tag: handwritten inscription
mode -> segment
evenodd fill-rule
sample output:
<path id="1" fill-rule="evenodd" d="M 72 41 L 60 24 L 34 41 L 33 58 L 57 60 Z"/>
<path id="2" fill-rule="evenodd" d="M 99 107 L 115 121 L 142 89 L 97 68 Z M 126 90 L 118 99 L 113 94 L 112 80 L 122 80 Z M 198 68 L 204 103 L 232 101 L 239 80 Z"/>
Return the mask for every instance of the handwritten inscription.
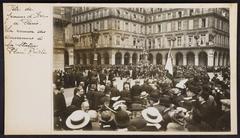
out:
<path id="1" fill-rule="evenodd" d="M 47 52 L 42 44 L 43 41 L 48 37 L 46 33 L 50 30 L 45 30 L 48 28 L 41 26 L 44 24 L 48 17 L 45 13 L 37 8 L 34 8 L 30 6 L 20 5 L 7 5 L 5 10 L 4 11 L 4 35 L 6 51 L 10 54 L 17 54 L 38 55 L 42 55 L 47 54 Z"/>

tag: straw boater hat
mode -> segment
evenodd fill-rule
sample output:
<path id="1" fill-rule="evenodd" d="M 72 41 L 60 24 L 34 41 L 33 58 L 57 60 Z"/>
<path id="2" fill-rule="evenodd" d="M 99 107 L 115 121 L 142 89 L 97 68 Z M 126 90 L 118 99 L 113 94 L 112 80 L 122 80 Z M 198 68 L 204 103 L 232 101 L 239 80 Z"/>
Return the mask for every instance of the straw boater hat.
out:
<path id="1" fill-rule="evenodd" d="M 117 97 L 112 97 L 111 99 L 112 101 L 116 101 L 120 99 L 121 96 L 115 96 Z"/>
<path id="2" fill-rule="evenodd" d="M 90 118 L 89 114 L 81 110 L 77 110 L 75 111 L 71 114 L 71 115 L 67 117 L 66 122 L 66 126 L 69 128 L 74 130 L 83 128 L 84 127 L 89 123 L 90 119 Z"/>
<path id="3" fill-rule="evenodd" d="M 145 109 L 142 111 L 142 116 L 147 122 L 155 124 L 158 123 L 160 123 L 163 119 L 161 115 L 157 109 L 153 107 L 149 107 Z"/>
<path id="4" fill-rule="evenodd" d="M 126 101 L 125 100 L 121 100 L 116 102 L 113 104 L 114 111 L 115 109 L 116 111 L 119 107 L 126 106 L 125 102 L 126 104 Z"/>
<path id="5" fill-rule="evenodd" d="M 142 91 L 144 92 L 141 92 L 140 97 L 141 99 L 145 98 L 149 95 L 146 91 Z"/>

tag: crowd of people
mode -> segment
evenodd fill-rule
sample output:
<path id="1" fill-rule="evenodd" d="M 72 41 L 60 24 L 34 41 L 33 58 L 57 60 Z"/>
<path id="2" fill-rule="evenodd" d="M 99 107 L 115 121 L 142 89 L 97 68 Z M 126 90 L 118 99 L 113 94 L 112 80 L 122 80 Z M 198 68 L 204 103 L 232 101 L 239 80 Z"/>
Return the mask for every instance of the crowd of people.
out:
<path id="1" fill-rule="evenodd" d="M 174 66 L 174 73 L 170 77 L 162 65 L 136 66 L 117 65 L 101 66 L 94 66 L 88 65 L 86 66 L 75 66 L 72 68 L 64 71 L 56 70 L 53 74 L 54 84 L 53 88 L 54 96 L 54 128 L 57 130 L 99 130 L 132 131 L 230 131 L 230 71 L 229 67 L 216 68 L 214 76 L 210 79 L 206 67 L 188 66 Z M 64 89 L 70 87 L 74 87 L 71 104 L 67 106 L 64 94 Z M 125 80 L 121 90 L 117 87 L 118 83 L 117 78 Z M 133 86 L 131 82 L 135 82 Z M 222 78 L 220 80 L 219 74 Z"/>

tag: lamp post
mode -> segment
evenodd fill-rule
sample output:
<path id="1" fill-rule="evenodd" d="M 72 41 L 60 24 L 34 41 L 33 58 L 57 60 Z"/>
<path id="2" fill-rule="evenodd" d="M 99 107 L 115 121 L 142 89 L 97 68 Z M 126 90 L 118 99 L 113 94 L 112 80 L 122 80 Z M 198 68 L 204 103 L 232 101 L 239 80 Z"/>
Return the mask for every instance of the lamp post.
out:
<path id="1" fill-rule="evenodd" d="M 97 62 L 98 57 L 97 52 L 96 45 L 98 41 L 99 37 L 99 32 L 98 34 L 97 29 L 93 29 L 95 30 L 91 31 L 91 35 L 92 41 L 91 47 L 93 48 L 94 53 L 94 57 L 93 64 L 95 68 L 97 64 Z"/>

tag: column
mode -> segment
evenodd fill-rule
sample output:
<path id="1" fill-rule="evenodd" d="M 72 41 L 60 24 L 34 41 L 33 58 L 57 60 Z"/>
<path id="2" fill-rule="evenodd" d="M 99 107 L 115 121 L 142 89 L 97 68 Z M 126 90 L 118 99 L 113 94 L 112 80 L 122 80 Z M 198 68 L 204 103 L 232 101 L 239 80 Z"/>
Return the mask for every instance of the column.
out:
<path id="1" fill-rule="evenodd" d="M 138 64 L 139 63 L 140 55 L 141 54 L 137 54 L 136 64 L 137 63 Z"/>
<path id="2" fill-rule="evenodd" d="M 172 53 L 173 61 L 173 65 L 176 65 L 176 61 L 175 52 L 174 55 Z"/>
<path id="3" fill-rule="evenodd" d="M 69 65 L 73 65 L 74 63 L 74 55 L 73 48 L 69 48 L 71 49 L 68 49 L 69 59 Z"/>
<path id="4" fill-rule="evenodd" d="M 229 66 L 230 64 L 229 58 L 230 59 L 229 55 L 227 55 L 226 58 L 227 58 L 226 63 L 227 61 L 226 65 Z"/>
<path id="5" fill-rule="evenodd" d="M 187 57 L 186 53 L 183 53 L 183 64 L 184 66 L 187 65 Z"/>
<path id="6" fill-rule="evenodd" d="M 109 57 L 109 64 L 111 65 L 115 65 L 115 52 L 111 51 L 113 52 L 110 52 Z"/>
<path id="7" fill-rule="evenodd" d="M 132 53 L 130 53 L 129 62 L 129 64 L 132 64 Z"/>
<path id="8" fill-rule="evenodd" d="M 153 65 L 156 65 L 156 54 L 154 53 L 152 53 L 153 57 Z"/>
<path id="9" fill-rule="evenodd" d="M 215 65 L 213 66 L 218 66 L 218 58 L 219 54 L 217 52 L 215 59 Z"/>
<path id="10" fill-rule="evenodd" d="M 210 53 L 208 53 L 208 66 L 212 67 L 214 62 L 213 63 L 214 59 L 214 53 L 212 52 Z"/>
<path id="11" fill-rule="evenodd" d="M 86 55 L 86 61 L 87 65 L 90 64 L 90 56 L 89 58 L 90 54 L 88 52 Z"/>
<path id="12" fill-rule="evenodd" d="M 104 61 L 104 54 L 102 53 L 100 53 L 101 57 L 101 64 L 105 64 Z"/>
<path id="13" fill-rule="evenodd" d="M 218 66 L 222 66 L 222 58 L 223 54 L 220 55 L 222 56 L 218 56 L 218 60 L 219 64 Z"/>
<path id="14" fill-rule="evenodd" d="M 165 65 L 166 63 L 166 57 L 165 59 L 166 54 L 161 54 L 163 55 L 162 60 L 162 64 Z"/>
<path id="15" fill-rule="evenodd" d="M 83 57 L 81 53 L 79 53 L 80 63 L 80 65 L 83 64 Z"/>
<path id="16" fill-rule="evenodd" d="M 226 60 L 227 56 L 228 55 L 224 54 L 223 59 L 223 66 L 227 65 L 226 64 Z"/>
<path id="17" fill-rule="evenodd" d="M 124 63 L 124 58 L 125 54 L 122 53 L 122 57 L 121 62 L 122 66 Z"/>
<path id="18" fill-rule="evenodd" d="M 195 66 L 198 66 L 199 64 L 199 60 L 198 53 L 195 53 Z"/>

